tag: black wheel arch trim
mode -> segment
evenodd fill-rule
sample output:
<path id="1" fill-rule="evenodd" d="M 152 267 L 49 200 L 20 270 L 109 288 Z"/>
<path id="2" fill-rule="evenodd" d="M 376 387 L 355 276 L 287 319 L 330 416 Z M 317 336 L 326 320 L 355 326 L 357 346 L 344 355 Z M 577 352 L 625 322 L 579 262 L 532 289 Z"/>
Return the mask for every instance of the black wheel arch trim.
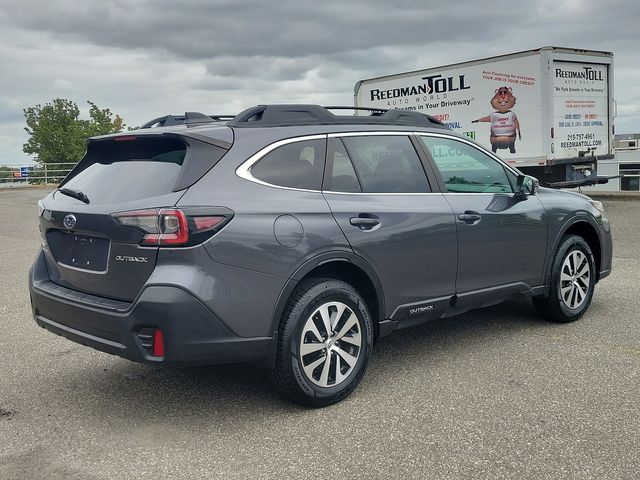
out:
<path id="1" fill-rule="evenodd" d="M 378 315 L 379 318 L 372 318 L 374 324 L 384 319 L 385 305 L 384 296 L 382 284 L 378 276 L 373 268 L 366 260 L 352 252 L 346 251 L 331 251 L 319 254 L 309 259 L 296 269 L 285 284 L 279 295 L 272 317 L 272 322 L 270 331 L 273 332 L 273 345 L 277 344 L 278 332 L 280 321 L 286 307 L 286 304 L 291 294 L 302 279 L 313 270 L 317 267 L 331 263 L 344 262 L 350 263 L 362 270 L 371 282 L 374 287 L 377 299 Z M 275 363 L 275 349 L 272 347 L 268 360 L 269 365 Z"/>
<path id="2" fill-rule="evenodd" d="M 551 276 L 551 269 L 556 252 L 563 238 L 571 227 L 579 223 L 586 223 L 594 229 L 601 247 L 602 247 L 603 241 L 601 229 L 594 217 L 585 212 L 580 212 L 566 220 L 559 229 L 553 242 L 552 248 L 548 250 L 548 254 L 545 262 L 544 277 L 544 284 L 548 293 L 550 274 Z M 600 272 L 596 272 L 596 276 L 600 277 Z"/>

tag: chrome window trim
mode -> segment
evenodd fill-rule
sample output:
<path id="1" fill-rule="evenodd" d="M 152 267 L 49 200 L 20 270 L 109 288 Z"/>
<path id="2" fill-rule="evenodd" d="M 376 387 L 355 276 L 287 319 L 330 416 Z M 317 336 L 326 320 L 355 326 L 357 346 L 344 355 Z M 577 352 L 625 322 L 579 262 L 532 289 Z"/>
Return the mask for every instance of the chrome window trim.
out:
<path id="1" fill-rule="evenodd" d="M 315 190 L 281 186 L 268 183 L 254 177 L 251 173 L 251 168 L 260 160 L 269 153 L 278 148 L 284 145 L 299 142 L 311 140 L 327 140 L 327 134 L 316 134 L 314 135 L 310 135 L 290 138 L 277 141 L 261 149 L 251 156 L 236 169 L 236 175 L 244 179 L 261 185 L 280 189 L 298 191 L 302 192 L 321 193 L 321 190 Z"/>
<path id="2" fill-rule="evenodd" d="M 489 195 L 493 196 L 498 195 L 503 195 L 512 196 L 514 192 L 444 192 L 443 195 Z"/>
<path id="3" fill-rule="evenodd" d="M 327 194 L 344 195 L 379 196 L 418 196 L 441 195 L 445 194 L 442 192 L 409 192 L 405 193 L 389 192 L 370 193 L 364 192 L 340 192 L 325 190 L 323 190 L 322 193 Z"/>
<path id="4" fill-rule="evenodd" d="M 268 183 L 254 177 L 251 173 L 251 168 L 261 159 L 269 153 L 283 145 L 310 140 L 319 140 L 331 138 L 366 136 L 426 136 L 443 138 L 464 143 L 495 160 L 516 176 L 520 174 L 514 168 L 491 152 L 469 140 L 454 135 L 438 133 L 414 131 L 378 131 L 343 132 L 323 134 L 318 134 L 293 137 L 277 141 L 264 147 L 251 156 L 238 167 L 235 172 L 239 177 L 251 182 L 272 188 L 311 193 L 323 193 L 343 195 L 363 195 L 404 196 L 409 195 L 416 196 L 452 194 L 458 194 L 467 195 L 473 192 L 452 192 L 396 193 L 382 192 L 378 193 L 356 192 L 337 192 L 326 190 L 315 190 L 281 186 Z M 507 194 L 510 192 L 480 192 L 475 194 L 489 195 L 502 194 Z"/>
<path id="5" fill-rule="evenodd" d="M 356 136 L 410 136 L 416 133 L 412 131 L 363 131 L 361 132 L 343 132 L 333 133 L 327 134 L 329 138 L 351 137 Z"/>

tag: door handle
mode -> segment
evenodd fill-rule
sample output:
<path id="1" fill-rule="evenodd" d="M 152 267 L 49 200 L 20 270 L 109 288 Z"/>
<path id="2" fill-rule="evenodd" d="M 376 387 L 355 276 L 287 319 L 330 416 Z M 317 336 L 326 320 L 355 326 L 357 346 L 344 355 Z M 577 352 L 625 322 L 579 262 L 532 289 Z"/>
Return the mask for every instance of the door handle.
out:
<path id="1" fill-rule="evenodd" d="M 480 221 L 482 216 L 478 213 L 473 211 L 465 211 L 465 212 L 458 215 L 458 219 L 468 224 L 474 224 Z"/>
<path id="2" fill-rule="evenodd" d="M 350 224 L 359 228 L 362 230 L 370 230 L 379 225 L 381 220 L 376 216 L 365 214 L 361 214 L 357 217 L 350 217 Z"/>

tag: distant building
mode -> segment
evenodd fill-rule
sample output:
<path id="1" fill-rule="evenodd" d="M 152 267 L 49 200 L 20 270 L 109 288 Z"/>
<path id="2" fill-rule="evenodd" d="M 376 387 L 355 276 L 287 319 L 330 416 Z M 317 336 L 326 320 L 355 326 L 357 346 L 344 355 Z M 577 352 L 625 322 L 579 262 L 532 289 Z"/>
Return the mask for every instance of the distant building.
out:
<path id="1" fill-rule="evenodd" d="M 640 133 L 633 134 L 625 134 L 615 135 L 614 144 L 614 148 L 619 148 L 623 149 L 636 148 L 640 146 Z"/>
<path id="2" fill-rule="evenodd" d="M 585 190 L 600 191 L 640 191 L 640 133 L 626 134 L 615 135 L 614 144 L 614 151 L 615 155 L 614 159 L 608 160 L 603 160 L 598 162 L 598 176 L 615 176 L 620 175 L 623 177 L 612 179 L 607 183 L 585 188 Z"/>

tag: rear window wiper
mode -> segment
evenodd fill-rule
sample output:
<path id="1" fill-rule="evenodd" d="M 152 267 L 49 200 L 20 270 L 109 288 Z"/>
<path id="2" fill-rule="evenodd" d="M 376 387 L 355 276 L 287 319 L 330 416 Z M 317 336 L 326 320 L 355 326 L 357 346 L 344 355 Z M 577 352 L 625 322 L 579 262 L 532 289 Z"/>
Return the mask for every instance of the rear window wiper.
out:
<path id="1" fill-rule="evenodd" d="M 57 190 L 59 192 L 70 197 L 77 199 L 81 201 L 86 204 L 89 204 L 90 202 L 89 198 L 81 191 L 68 188 L 62 188 Z"/>

